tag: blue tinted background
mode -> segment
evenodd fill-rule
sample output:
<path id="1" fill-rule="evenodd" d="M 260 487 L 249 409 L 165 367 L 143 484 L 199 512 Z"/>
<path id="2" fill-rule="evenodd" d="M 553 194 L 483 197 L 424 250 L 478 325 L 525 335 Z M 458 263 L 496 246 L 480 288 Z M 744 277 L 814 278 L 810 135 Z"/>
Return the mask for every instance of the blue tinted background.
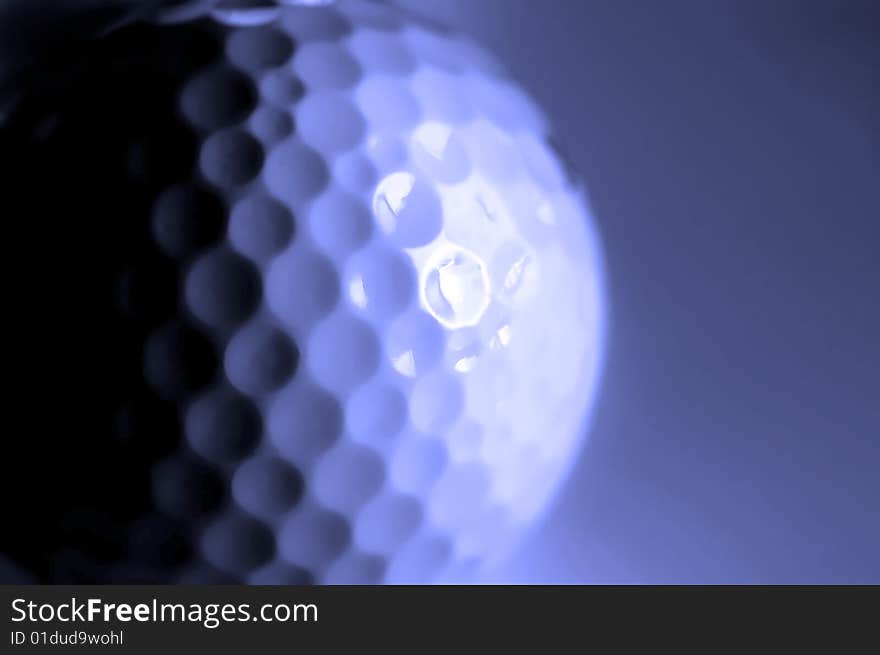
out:
<path id="1" fill-rule="evenodd" d="M 512 562 L 493 579 L 504 582 L 880 582 L 880 141 L 878 127 L 880 4 L 869 2 L 762 1 L 610 2 L 511 0 L 397 0 L 401 4 L 468 31 L 499 54 L 547 110 L 588 185 L 607 251 L 612 319 L 604 381 L 589 441 L 559 501 Z"/>

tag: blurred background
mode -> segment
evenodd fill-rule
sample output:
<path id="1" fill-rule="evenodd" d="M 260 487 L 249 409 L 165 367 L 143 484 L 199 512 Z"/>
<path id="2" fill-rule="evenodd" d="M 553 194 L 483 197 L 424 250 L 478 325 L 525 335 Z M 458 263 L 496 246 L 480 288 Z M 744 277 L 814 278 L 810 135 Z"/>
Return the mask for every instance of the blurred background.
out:
<path id="1" fill-rule="evenodd" d="M 393 0 L 398 4 L 463 30 L 495 51 L 545 108 L 587 185 L 606 250 L 611 318 L 605 371 L 589 440 L 557 502 L 510 563 L 486 581 L 522 583 L 880 583 L 880 106 L 880 2 L 852 0 L 639 0 Z M 0 6 L 0 18 L 26 11 L 37 17 L 46 2 L 8 0 Z M 0 45 L 21 47 L 11 20 Z"/>
<path id="2" fill-rule="evenodd" d="M 880 118 L 880 3 L 826 0 L 669 0 L 665 1 L 397 0 L 401 4 L 468 32 L 494 50 L 545 107 L 586 182 L 606 248 L 612 319 L 606 369 L 589 441 L 559 501 L 513 561 L 493 579 L 504 582 L 775 583 L 880 583 Z"/>

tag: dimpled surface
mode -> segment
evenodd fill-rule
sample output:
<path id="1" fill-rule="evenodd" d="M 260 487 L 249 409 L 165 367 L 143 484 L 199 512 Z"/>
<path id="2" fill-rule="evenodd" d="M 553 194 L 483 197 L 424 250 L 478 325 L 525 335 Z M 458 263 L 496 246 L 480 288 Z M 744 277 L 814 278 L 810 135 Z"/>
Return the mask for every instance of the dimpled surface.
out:
<path id="1" fill-rule="evenodd" d="M 167 575 L 180 582 L 359 583 L 463 580 L 508 550 L 548 504 L 582 442 L 600 360 L 602 317 L 600 252 L 582 194 L 554 149 L 543 114 L 493 59 L 469 41 L 387 7 L 356 1 L 324 5 L 216 11 L 196 22 L 217 44 L 174 88 L 174 120 L 194 138 L 193 168 L 162 173 L 150 210 L 150 256 L 121 275 L 121 303 L 143 325 L 142 390 L 123 402 L 125 424 L 139 426 L 154 407 L 175 408 L 162 428 L 167 444 L 149 468 L 149 508 L 130 519 L 131 542 L 118 561 L 138 564 L 149 581 Z M 131 156 L 139 171 L 150 163 L 149 143 Z M 180 542 L 178 557 L 167 556 L 171 544 Z"/>

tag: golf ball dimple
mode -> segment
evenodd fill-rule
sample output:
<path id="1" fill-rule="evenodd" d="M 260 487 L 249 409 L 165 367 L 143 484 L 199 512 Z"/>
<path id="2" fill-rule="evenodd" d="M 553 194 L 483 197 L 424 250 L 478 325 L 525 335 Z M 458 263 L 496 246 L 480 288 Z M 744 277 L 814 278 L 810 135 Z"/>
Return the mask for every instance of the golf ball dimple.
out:
<path id="1" fill-rule="evenodd" d="M 462 580 L 507 553 L 547 506 L 582 443 L 601 361 L 603 313 L 601 256 L 592 217 L 551 143 L 544 115 L 493 58 L 464 37 L 436 29 L 386 5 L 347 0 L 222 11 L 156 30 L 193 30 L 210 36 L 191 54 L 182 46 L 188 72 L 174 80 L 173 103 L 155 125 L 185 126 L 186 139 L 166 132 L 132 143 L 128 157 L 134 187 L 149 189 L 149 229 L 119 277 L 120 308 L 131 323 L 139 374 L 122 405 L 173 408 L 179 419 L 162 433 L 169 446 L 148 460 L 149 507 L 132 508 L 119 529 L 156 524 L 155 548 L 132 542 L 117 558 L 119 580 L 127 566 L 145 580 L 357 583 Z M 173 538 L 187 543 L 175 557 L 154 555 Z M 129 409 L 126 426 L 142 415 Z"/>

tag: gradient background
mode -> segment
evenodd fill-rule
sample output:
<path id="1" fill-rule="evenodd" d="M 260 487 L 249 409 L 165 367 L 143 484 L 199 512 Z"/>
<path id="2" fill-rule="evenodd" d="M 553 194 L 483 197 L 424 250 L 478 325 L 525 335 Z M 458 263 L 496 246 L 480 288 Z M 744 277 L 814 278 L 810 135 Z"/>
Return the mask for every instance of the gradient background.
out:
<path id="1" fill-rule="evenodd" d="M 606 247 L 611 308 L 609 353 L 590 439 L 559 501 L 513 561 L 492 579 L 500 582 L 785 583 L 880 583 L 880 88 L 880 3 L 847 1 L 739 1 L 396 0 L 401 4 L 465 30 L 497 52 L 545 107 L 588 186 Z"/>

